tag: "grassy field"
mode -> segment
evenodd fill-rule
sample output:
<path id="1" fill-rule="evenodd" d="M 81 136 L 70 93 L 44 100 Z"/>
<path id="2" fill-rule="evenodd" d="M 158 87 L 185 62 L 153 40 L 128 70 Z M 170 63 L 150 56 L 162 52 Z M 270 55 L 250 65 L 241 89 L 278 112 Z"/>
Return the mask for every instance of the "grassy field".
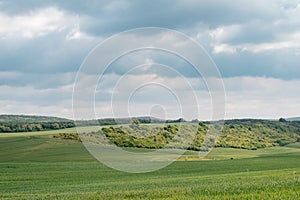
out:
<path id="1" fill-rule="evenodd" d="M 79 142 L 69 141 L 53 138 L 53 135 L 61 132 L 74 131 L 74 129 L 67 129 L 59 131 L 18 134 L 10 134 L 0 135 L 0 199 L 155 199 L 159 198 L 166 199 L 300 199 L 300 144 L 296 143 L 281 147 L 277 147 L 255 150 L 249 150 L 222 148 L 216 148 L 208 155 L 207 160 L 195 161 L 198 152 L 189 151 L 179 160 L 192 160 L 184 162 L 176 162 L 165 168 L 155 172 L 140 174 L 130 174 L 113 170 L 94 160 Z"/>

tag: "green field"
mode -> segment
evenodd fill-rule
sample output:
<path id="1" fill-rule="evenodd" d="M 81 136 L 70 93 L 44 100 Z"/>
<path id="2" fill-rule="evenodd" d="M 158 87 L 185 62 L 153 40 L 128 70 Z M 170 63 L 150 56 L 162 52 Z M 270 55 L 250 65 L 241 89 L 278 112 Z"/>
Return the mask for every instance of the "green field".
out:
<path id="1" fill-rule="evenodd" d="M 161 170 L 142 174 L 132 174 L 116 171 L 107 167 L 93 159 L 88 153 L 80 142 L 70 141 L 53 138 L 53 135 L 63 132 L 73 132 L 75 129 L 65 129 L 52 131 L 12 134 L 0 134 L 0 199 L 155 199 L 159 198 L 166 199 L 300 199 L 300 142 L 281 147 L 274 147 L 255 150 L 250 150 L 223 148 L 216 148 L 207 156 L 207 160 L 193 161 L 197 159 L 197 152 L 187 151 L 180 160 Z"/>

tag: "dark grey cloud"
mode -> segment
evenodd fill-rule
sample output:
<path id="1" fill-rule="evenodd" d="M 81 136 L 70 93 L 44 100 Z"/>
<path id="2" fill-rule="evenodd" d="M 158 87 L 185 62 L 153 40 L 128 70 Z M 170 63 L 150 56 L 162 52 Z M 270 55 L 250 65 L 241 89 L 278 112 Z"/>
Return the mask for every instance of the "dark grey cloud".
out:
<path id="1" fill-rule="evenodd" d="M 53 89 L 58 88 L 64 86 L 72 85 L 74 83 L 75 79 L 75 73 L 48 73 L 50 74 L 45 73 L 41 74 L 42 73 L 30 73 L 32 72 L 27 73 L 18 71 L 10 71 L 4 72 L 6 71 L 0 71 L 0 86 L 25 87 L 24 86 L 32 87 L 36 89 Z"/>
<path id="2" fill-rule="evenodd" d="M 70 97 L 72 93 L 71 87 L 70 89 L 63 88 L 51 89 L 37 89 L 30 87 L 25 86 L 25 87 L 0 86 L 1 92 L 0 102 L 1 101 L 13 101 L 22 102 L 28 104 L 43 106 L 50 105 L 57 105 L 64 101 L 68 101 L 71 105 L 71 101 Z"/>
<path id="3" fill-rule="evenodd" d="M 127 1 L 124 5 L 115 3 L 116 9 L 111 10 L 104 8 L 111 6 L 102 2 L 95 6 L 91 14 L 89 14 L 94 22 L 92 23 L 83 24 L 83 27 L 90 33 L 94 35 L 110 34 L 134 28 L 147 26 L 162 27 L 180 30 L 184 30 L 200 23 L 207 24 L 212 28 L 224 25 L 246 23 L 257 20 L 272 21 L 282 18 L 284 14 L 278 5 L 269 2 L 253 1 L 249 2 L 233 1 L 228 2 L 224 0 L 218 1 L 176 1 L 169 0 L 165 1 Z M 83 8 L 82 14 L 87 14 Z M 110 2 L 112 8 L 115 4 Z"/>
<path id="4" fill-rule="evenodd" d="M 77 70 L 87 54 L 94 46 L 97 42 L 82 41 L 74 40 L 66 40 L 65 38 L 66 34 L 60 33 L 55 33 L 42 37 L 37 37 L 29 40 L 19 39 L 19 43 L 9 40 L 5 40 L 0 42 L 1 45 L 0 50 L 0 67 L 1 71 L 16 71 L 36 73 L 47 73 L 72 72 Z"/>
<path id="5" fill-rule="evenodd" d="M 294 53 L 287 50 L 282 50 L 271 53 L 265 52 L 260 53 L 246 52 L 241 52 L 237 54 L 212 54 L 212 57 L 220 71 L 223 77 L 247 76 L 264 77 L 271 77 L 288 80 L 291 79 L 300 79 L 299 56 Z"/>
<path id="6" fill-rule="evenodd" d="M 112 34 L 120 31 L 138 27 L 149 26 L 155 26 L 179 29 L 184 29 L 199 23 L 209 24 L 210 27 L 215 27 L 222 25 L 245 23 L 256 20 L 274 20 L 282 18 L 284 14 L 281 9 L 282 5 L 274 3 L 270 1 L 245 1 L 243 2 L 236 0 L 229 2 L 225 0 L 201 1 L 187 0 L 189 1 L 170 0 L 162 1 L 158 0 L 150 1 L 145 0 L 143 1 L 136 0 L 130 1 L 98 1 L 94 0 L 86 1 L 52 1 L 48 0 L 42 1 L 33 0 L 25 1 L 17 0 L 15 1 L 4 1 L 2 7 L 2 11 L 9 14 L 14 14 L 25 13 L 42 7 L 53 6 L 81 16 L 89 16 L 91 21 L 81 24 L 84 29 L 88 32 L 95 35 Z"/>
<path id="7" fill-rule="evenodd" d="M 218 1 L 144 1 L 44 1 L 29 0 L 25 1 L 15 1 L 3 1 L 0 8 L 2 13 L 11 16 L 26 14 L 47 7 L 55 7 L 60 10 L 74 16 L 78 15 L 80 30 L 90 35 L 97 37 L 105 37 L 118 32 L 132 28 L 148 26 L 155 26 L 178 29 L 184 32 L 192 27 L 197 27 L 197 24 L 206 24 L 207 28 L 211 29 L 233 25 L 239 25 L 240 27 L 236 34 L 221 41 L 232 45 L 247 43 L 256 43 L 276 41 L 281 35 L 276 33 L 284 33 L 287 31 L 295 30 L 295 26 L 289 26 L 284 31 L 280 25 L 271 25 L 277 20 L 287 20 L 288 16 L 284 9 L 294 9 L 295 5 L 290 3 L 286 6 L 277 2 L 263 1 L 253 1 L 249 2 L 233 1 L 228 2 L 224 0 Z M 37 37 L 27 41 L 19 40 L 19 43 L 11 40 L 2 40 L 0 50 L 1 70 L 10 71 L 27 71 L 45 73 L 68 72 L 77 70 L 86 55 L 99 40 L 95 40 L 91 42 L 85 41 L 66 41 L 66 35 L 70 32 L 70 28 L 60 32 L 50 33 L 42 37 Z M 219 67 L 222 72 L 229 68 L 228 65 L 232 68 L 239 68 L 239 70 L 229 70 L 224 74 L 233 76 L 238 75 L 264 75 L 265 73 L 260 73 L 263 67 L 259 62 L 266 63 L 265 69 L 271 77 L 274 73 L 271 66 L 279 65 L 269 58 L 273 56 L 266 56 L 268 59 L 263 59 L 263 55 L 253 55 L 247 56 L 241 53 L 237 59 L 233 58 L 229 55 L 215 56 Z M 256 64 L 256 61 L 260 66 L 253 66 L 249 71 L 248 63 Z M 169 58 L 169 65 L 175 65 L 176 59 L 172 62 Z M 288 61 L 282 61 L 281 65 L 285 65 L 292 62 Z M 285 55 L 293 60 L 293 55 Z M 237 71 L 243 71 L 246 73 L 237 73 Z M 290 74 L 293 79 L 295 74 Z M 206 48 L 211 49 L 207 45 Z"/>
<path id="8" fill-rule="evenodd" d="M 282 26 L 272 24 L 277 20 L 289 20 L 285 10 L 295 9 L 295 4 L 283 4 L 273 1 L 253 1 L 249 2 L 233 1 L 191 1 L 95 1 L 32 1 L 17 1 L 3 1 L 0 8 L 1 12 L 9 16 L 23 15 L 47 7 L 54 7 L 73 16 L 78 16 L 78 25 L 81 31 L 89 35 L 102 38 L 131 28 L 150 26 L 156 26 L 176 29 L 185 32 L 193 27 L 197 31 L 198 24 L 205 24 L 209 30 L 238 24 L 238 30 L 230 37 L 223 38 L 220 42 L 232 45 L 251 43 L 274 42 L 283 34 L 288 31 L 295 30 L 295 26 L 289 26 L 282 31 Z M 72 72 L 76 71 L 89 51 L 101 40 L 86 41 L 66 40 L 66 36 L 71 31 L 72 27 L 62 31 L 53 32 L 43 36 L 24 41 L 20 39 L 16 41 L 9 40 L 2 40 L 0 50 L 0 68 L 4 71 L 16 71 L 42 73 Z M 238 57 L 229 55 L 212 55 L 216 60 L 221 72 L 227 76 L 245 75 L 272 76 L 276 73 L 276 78 L 281 74 L 272 70 L 280 65 L 290 65 L 293 69 L 296 62 L 290 61 L 296 59 L 294 55 L 286 54 L 287 60 L 273 59 L 278 54 L 251 54 L 239 53 Z M 160 56 L 157 60 L 171 66 L 184 65 L 175 59 L 165 59 Z M 191 75 L 188 71 L 182 70 L 182 74 Z M 211 54 L 211 46 L 205 46 Z M 297 76 L 293 73 L 290 78 Z M 288 73 L 283 78 L 288 78 Z M 225 32 L 230 30 L 224 28 Z M 124 71 L 124 67 L 119 70 Z M 229 32 L 224 34 L 233 34 Z M 251 69 L 247 66 L 251 65 Z"/>

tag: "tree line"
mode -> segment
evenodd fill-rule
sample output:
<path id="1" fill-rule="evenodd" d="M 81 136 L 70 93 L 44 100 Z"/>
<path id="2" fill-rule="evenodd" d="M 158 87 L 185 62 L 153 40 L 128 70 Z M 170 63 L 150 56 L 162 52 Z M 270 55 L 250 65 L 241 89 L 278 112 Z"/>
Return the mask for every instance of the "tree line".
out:
<path id="1" fill-rule="evenodd" d="M 8 122 L 0 122 L 0 133 L 20 132 L 26 132 L 39 131 L 54 130 L 68 128 L 75 127 L 75 126 L 74 122 L 70 121 L 67 121 L 63 122 L 44 122 L 32 123 L 28 123 Z"/>

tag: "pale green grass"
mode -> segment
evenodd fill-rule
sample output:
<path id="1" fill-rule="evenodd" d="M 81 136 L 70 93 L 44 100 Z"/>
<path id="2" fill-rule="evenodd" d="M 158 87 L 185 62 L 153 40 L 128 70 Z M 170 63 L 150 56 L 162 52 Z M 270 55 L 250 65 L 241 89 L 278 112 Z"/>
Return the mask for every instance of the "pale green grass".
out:
<path id="1" fill-rule="evenodd" d="M 247 158 L 262 157 L 275 155 L 298 154 L 300 155 L 300 148 L 294 148 L 293 145 L 300 144 L 300 143 L 295 143 L 297 144 L 290 144 L 290 146 L 277 147 L 273 147 L 255 150 L 236 149 L 230 148 L 215 148 L 208 154 L 207 158 L 210 159 L 238 159 Z"/>
<path id="2" fill-rule="evenodd" d="M 52 134 L 12 136 L 0 138 L 0 199 L 120 199 L 218 199 L 237 199 L 300 199 L 300 143 L 291 144 L 285 147 L 276 147 L 258 150 L 248 150 L 215 148 L 208 157 L 215 160 L 211 160 L 180 162 L 175 162 L 167 167 L 151 173 L 131 174 L 113 170 L 96 161 L 86 150 L 81 143 L 53 138 Z M 186 151 L 185 156 L 192 158 L 197 157 L 198 152 Z M 148 151 L 141 149 L 129 149 L 133 151 Z"/>

